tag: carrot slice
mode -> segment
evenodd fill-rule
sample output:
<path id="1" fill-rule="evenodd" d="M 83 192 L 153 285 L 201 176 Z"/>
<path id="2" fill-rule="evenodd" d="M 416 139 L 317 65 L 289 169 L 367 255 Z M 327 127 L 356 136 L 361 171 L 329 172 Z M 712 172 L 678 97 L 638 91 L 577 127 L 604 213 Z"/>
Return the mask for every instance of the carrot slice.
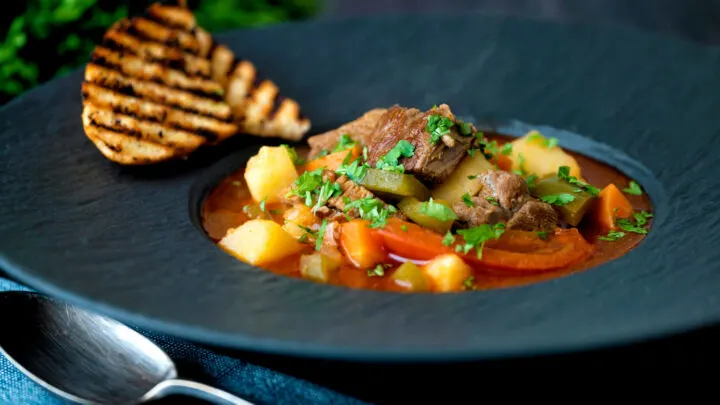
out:
<path id="1" fill-rule="evenodd" d="M 374 235 L 373 229 L 369 227 L 370 223 L 364 220 L 352 220 L 343 224 L 341 228 L 341 247 L 345 254 L 356 267 L 366 269 L 384 261 L 386 255 L 381 243 Z"/>
<path id="2" fill-rule="evenodd" d="M 387 226 L 375 231 L 387 251 L 406 258 L 416 260 L 430 260 L 440 255 L 450 253 L 459 254 L 465 260 L 488 270 L 494 270 L 519 272 L 541 272 L 566 267 L 585 259 L 591 255 L 594 249 L 575 228 L 567 229 L 557 229 L 545 241 L 532 232 L 508 230 L 497 240 L 488 241 L 483 249 L 481 258 L 477 257 L 476 251 L 472 250 L 466 254 L 455 252 L 454 246 L 445 246 L 442 242 L 443 236 L 414 224 L 392 218 L 388 220 Z"/>
<path id="3" fill-rule="evenodd" d="M 323 167 L 324 167 L 328 170 L 336 171 L 346 158 L 347 158 L 348 154 L 351 154 L 350 162 L 358 158 L 362 152 L 360 146 L 356 144 L 350 148 L 342 151 L 333 153 L 310 161 L 305 165 L 305 170 L 310 171 Z"/>
<path id="4" fill-rule="evenodd" d="M 625 195 L 620 191 L 616 185 L 611 183 L 600 192 L 597 200 L 592 210 L 591 214 L 604 233 L 616 228 L 615 223 L 616 218 L 629 218 L 633 212 L 633 207 Z"/>

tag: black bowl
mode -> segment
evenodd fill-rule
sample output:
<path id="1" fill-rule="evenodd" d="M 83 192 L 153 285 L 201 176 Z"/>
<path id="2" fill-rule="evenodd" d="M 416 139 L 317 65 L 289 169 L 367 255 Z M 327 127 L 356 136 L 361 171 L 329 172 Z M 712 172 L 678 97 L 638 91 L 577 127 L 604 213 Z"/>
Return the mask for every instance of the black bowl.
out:
<path id="1" fill-rule="evenodd" d="M 214 345 L 270 352 L 360 360 L 431 360 L 472 359 L 570 351 L 624 343 L 691 329 L 720 321 L 720 281 L 717 202 L 720 189 L 718 151 L 720 50 L 664 37 L 624 30 L 491 17 L 416 16 L 294 24 L 225 34 L 218 38 L 273 78 L 285 94 L 297 98 L 318 132 L 352 119 L 371 108 L 397 103 L 425 108 L 446 101 L 456 113 L 516 135 L 533 126 L 559 138 L 562 145 L 615 166 L 642 184 L 652 199 L 656 216 L 652 231 L 640 246 L 619 259 L 579 274 L 519 288 L 459 294 L 405 294 L 347 289 L 278 276 L 242 263 L 214 246 L 197 227 L 199 201 L 211 186 L 257 150 L 260 140 L 241 135 L 216 150 L 203 151 L 187 161 L 142 168 L 123 168 L 104 159 L 84 135 L 81 124 L 80 71 L 41 86 L 3 108 L 0 114 L 0 266 L 19 280 L 48 293 L 139 326 Z"/>

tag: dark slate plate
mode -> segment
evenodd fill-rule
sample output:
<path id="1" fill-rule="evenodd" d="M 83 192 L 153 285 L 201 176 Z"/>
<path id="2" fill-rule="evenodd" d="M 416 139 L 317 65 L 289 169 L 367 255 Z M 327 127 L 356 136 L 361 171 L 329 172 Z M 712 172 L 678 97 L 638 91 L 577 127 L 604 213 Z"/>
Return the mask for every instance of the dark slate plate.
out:
<path id="1" fill-rule="evenodd" d="M 720 50 L 631 31 L 485 17 L 417 16 L 286 25 L 268 29 L 228 33 L 220 37 L 243 57 L 252 60 L 288 94 L 297 98 L 319 132 L 352 119 L 371 108 L 396 103 L 424 107 L 447 101 L 457 113 L 519 135 L 528 124 L 543 125 L 567 147 L 595 157 L 621 169 L 645 186 L 656 208 L 656 222 L 647 240 L 625 257 L 584 273 L 526 287 L 488 292 L 438 295 L 405 295 L 330 287 L 275 275 L 243 264 L 214 246 L 196 227 L 198 204 L 205 191 L 257 149 L 257 142 L 238 137 L 219 151 L 207 151 L 186 162 L 143 168 L 123 168 L 103 159 L 83 134 L 80 119 L 80 71 L 39 87 L 0 111 L 0 266 L 18 279 L 49 293 L 143 327 L 214 345 L 279 353 L 367 360 L 439 360 L 484 358 L 568 351 L 618 344 L 687 330 L 720 321 L 719 177 Z"/>

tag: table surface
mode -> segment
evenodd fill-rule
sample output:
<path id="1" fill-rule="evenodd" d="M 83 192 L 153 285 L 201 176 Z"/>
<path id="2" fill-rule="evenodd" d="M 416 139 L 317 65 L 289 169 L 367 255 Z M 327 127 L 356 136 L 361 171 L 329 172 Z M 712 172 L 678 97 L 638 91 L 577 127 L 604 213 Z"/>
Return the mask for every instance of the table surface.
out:
<path id="1" fill-rule="evenodd" d="M 413 365 L 387 364 L 354 364 L 332 361 L 291 358 L 244 352 L 229 353 L 254 363 L 305 379 L 349 395 L 375 403 L 411 403 L 421 400 L 426 401 L 441 400 L 445 404 L 463 398 L 466 394 L 477 395 L 477 389 L 466 390 L 461 384 L 470 376 L 478 377 L 508 368 L 580 367 L 584 368 L 635 367 L 662 369 L 681 367 L 703 367 L 720 360 L 720 351 L 716 347 L 720 337 L 720 325 L 679 336 L 618 348 L 567 355 L 503 361 Z M 556 20 L 571 20 L 591 23 L 627 25 L 677 36 L 712 45 L 720 45 L 720 0 L 443 0 L 325 0 L 325 12 L 318 18 L 392 12 L 489 12 Z M 171 403 L 199 403 L 195 401 L 174 398 Z M 424 387 L 444 387 L 433 391 Z M 191 370 L 179 370 L 185 372 L 193 374 Z"/>

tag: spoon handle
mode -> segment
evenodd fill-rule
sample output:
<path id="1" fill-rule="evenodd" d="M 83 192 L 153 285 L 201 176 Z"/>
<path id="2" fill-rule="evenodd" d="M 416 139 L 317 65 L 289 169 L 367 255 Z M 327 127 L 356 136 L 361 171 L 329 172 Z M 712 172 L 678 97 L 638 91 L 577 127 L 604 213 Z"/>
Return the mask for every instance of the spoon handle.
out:
<path id="1" fill-rule="evenodd" d="M 176 379 L 172 379 L 161 382 L 143 398 L 144 400 L 157 399 L 170 395 L 177 394 L 190 396 L 205 400 L 220 405 L 254 405 L 252 403 L 221 390 L 207 385 L 191 381 Z"/>

